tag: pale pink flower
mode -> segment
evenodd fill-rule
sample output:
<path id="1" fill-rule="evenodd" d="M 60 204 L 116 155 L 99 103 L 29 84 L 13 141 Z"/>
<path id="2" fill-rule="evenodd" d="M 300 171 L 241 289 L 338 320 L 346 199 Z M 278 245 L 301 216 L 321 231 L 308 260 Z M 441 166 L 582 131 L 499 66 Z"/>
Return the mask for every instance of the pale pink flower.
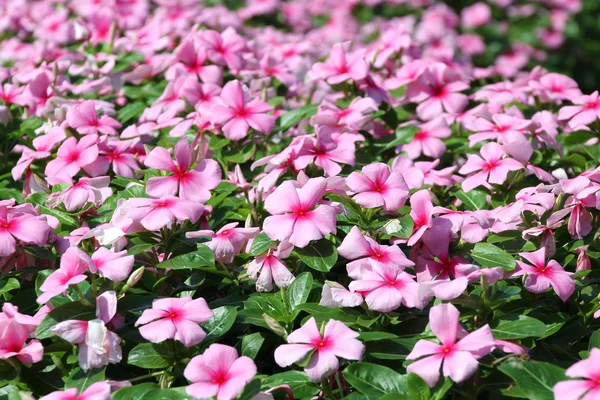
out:
<path id="1" fill-rule="evenodd" d="M 370 115 L 378 110 L 378 106 L 372 98 L 366 97 L 365 98 L 357 97 L 350 104 L 347 108 L 341 108 L 334 104 L 325 100 L 319 107 L 317 114 L 312 117 L 310 121 L 312 124 L 326 126 L 330 128 L 333 132 L 357 132 L 371 119 Z"/>
<path id="2" fill-rule="evenodd" d="M 371 260 L 371 270 L 362 270 L 362 276 L 357 280 L 352 281 L 349 285 L 350 291 L 359 293 L 364 297 L 369 309 L 381 312 L 389 312 L 396 309 L 401 305 L 411 308 L 416 307 L 421 308 L 418 299 L 418 290 L 419 284 L 414 281 L 411 275 L 405 272 L 398 267 L 387 264 L 383 264 L 377 261 Z"/>
<path id="3" fill-rule="evenodd" d="M 203 399 L 209 397 L 216 397 L 216 400 L 233 400 L 241 393 L 246 385 L 256 376 L 257 368 L 251 358 L 245 356 L 239 357 L 235 348 L 225 345 L 215 343 L 206 349 L 202 355 L 195 356 L 186 367 L 184 371 L 184 375 L 188 381 L 193 382 L 186 389 L 186 393 L 191 396 L 198 399 Z"/>
<path id="4" fill-rule="evenodd" d="M 198 324 L 207 321 L 214 315 L 203 298 L 193 299 L 189 297 L 182 298 L 167 298 L 157 299 L 153 301 L 151 309 L 146 309 L 137 321 L 134 326 L 145 325 L 139 328 L 140 334 L 147 340 L 154 343 L 159 343 L 169 339 L 173 339 L 181 342 L 187 347 L 193 346 L 199 343 L 205 338 L 206 334 Z"/>
<path id="5" fill-rule="evenodd" d="M 117 299 L 115 291 L 108 291 L 98 296 L 96 306 L 96 319 L 90 321 L 72 320 L 67 320 L 59 323 L 50 328 L 50 332 L 73 344 L 78 344 L 78 359 L 80 367 L 85 371 L 96 368 L 100 368 L 110 364 L 116 364 L 120 362 L 122 358 L 122 353 L 120 343 L 120 337 L 106 328 L 106 325 L 115 317 L 117 308 Z"/>
<path id="6" fill-rule="evenodd" d="M 88 203 L 92 203 L 97 207 L 101 206 L 107 198 L 111 196 L 113 192 L 109 186 L 110 182 L 110 178 L 106 176 L 102 177 L 88 178 L 84 177 L 80 178 L 78 182 L 73 184 L 63 191 L 51 193 L 47 198 L 47 204 L 51 207 L 55 207 L 60 204 L 64 204 L 66 210 L 72 212 L 84 208 Z"/>
<path id="7" fill-rule="evenodd" d="M 115 282 L 119 282 L 125 280 L 131 272 L 134 262 L 134 256 L 128 256 L 126 250 L 118 252 L 114 252 L 104 247 L 100 247 L 91 256 L 93 263 L 90 267 L 90 271 L 93 273 L 97 273 L 101 276 L 109 279 Z"/>
<path id="8" fill-rule="evenodd" d="M 346 52 L 350 44 L 348 41 L 344 43 L 338 43 L 333 46 L 330 51 L 330 55 L 325 62 L 319 62 L 313 65 L 310 73 L 313 79 L 323 79 L 332 84 L 338 84 L 348 80 L 359 81 L 367 77 L 369 70 L 369 65 L 365 59 L 365 53 L 364 49 L 358 51 L 348 55 Z"/>
<path id="9" fill-rule="evenodd" d="M 56 391 L 40 398 L 39 400 L 110 400 L 111 388 L 109 384 L 105 382 L 96 382 L 91 385 L 80 394 L 76 388 L 69 389 L 62 391 Z"/>
<path id="10" fill-rule="evenodd" d="M 403 206 L 409 195 L 409 190 L 401 173 L 396 171 L 391 171 L 388 165 L 381 163 L 373 163 L 362 168 L 362 173 L 357 172 L 353 172 L 347 177 L 346 182 L 351 191 L 355 193 L 352 199 L 362 206 L 368 208 L 382 207 L 386 211 L 394 212 Z"/>
<path id="11" fill-rule="evenodd" d="M 265 202 L 265 208 L 271 215 L 264 220 L 263 230 L 271 239 L 281 241 L 286 240 L 300 248 L 306 247 L 310 241 L 321 239 L 324 235 L 336 232 L 336 213 L 333 207 L 322 204 L 315 208 L 324 195 L 327 188 L 327 182 L 324 177 L 310 179 L 302 188 L 297 188 L 295 184 L 291 181 L 284 182 L 272 193 L 268 196 Z"/>
<path id="12" fill-rule="evenodd" d="M 468 177 L 462 182 L 462 188 L 466 193 L 479 186 L 490 188 L 490 184 L 500 184 L 504 183 L 509 172 L 525 168 L 520 162 L 510 158 L 503 158 L 506 154 L 499 144 L 492 142 L 484 145 L 480 151 L 482 157 L 472 154 L 468 156 L 468 160 L 461 168 L 458 172 L 464 175 L 476 172 Z"/>
<path id="13" fill-rule="evenodd" d="M 534 94 L 540 96 L 543 101 L 570 100 L 583 96 L 576 81 L 565 75 L 557 73 L 548 73 L 545 74 L 537 80 L 531 80 L 528 85 L 534 89 Z"/>
<path id="14" fill-rule="evenodd" d="M 572 106 L 564 106 L 559 110 L 558 119 L 562 121 L 568 121 L 569 126 L 572 128 L 576 128 L 583 125 L 589 125 L 600 118 L 600 100 L 598 91 L 596 91 L 590 95 L 584 95 L 576 97 L 570 100 L 576 105 Z"/>
<path id="15" fill-rule="evenodd" d="M 74 137 L 69 137 L 60 147 L 57 152 L 57 158 L 49 162 L 46 167 L 45 172 L 48 183 L 53 184 L 66 183 L 71 182 L 72 178 L 83 168 L 95 161 L 98 156 L 97 135 L 87 135 L 78 140 Z"/>
<path id="16" fill-rule="evenodd" d="M 116 129 L 120 128 L 121 124 L 114 119 L 106 115 L 98 117 L 96 109 L 93 101 L 87 100 L 78 105 L 71 107 L 67 113 L 66 118 L 67 122 L 71 128 L 84 135 L 101 133 L 107 135 L 116 135 L 117 133 Z"/>
<path id="17" fill-rule="evenodd" d="M 337 282 L 325 281 L 322 289 L 321 298 L 319 305 L 330 308 L 347 307 L 355 307 L 361 305 L 363 302 L 363 298 L 361 294 L 352 292 Z"/>
<path id="18" fill-rule="evenodd" d="M 236 255 L 240 253 L 242 249 L 249 240 L 257 236 L 260 232 L 260 228 L 238 228 L 239 223 L 235 222 L 226 225 L 216 232 L 209 230 L 203 230 L 185 233 L 187 238 L 209 237 L 213 239 L 204 244 L 213 250 L 216 261 L 226 264 L 232 263 Z"/>
<path id="19" fill-rule="evenodd" d="M 177 197 L 167 195 L 159 199 L 136 198 L 132 198 L 127 201 L 127 207 L 124 207 L 124 215 L 139 223 L 146 229 L 150 231 L 158 230 L 163 227 L 169 225 L 169 226 L 177 221 L 182 221 L 189 220 L 194 224 L 200 217 L 204 209 L 204 205 L 194 202 L 181 199 Z"/>
<path id="20" fill-rule="evenodd" d="M 589 357 L 574 364 L 566 370 L 565 375 L 570 378 L 584 378 L 562 381 L 557 383 L 554 387 L 554 396 L 555 400 L 580 400 L 578 399 L 592 400 L 597 399 L 600 395 L 600 349 L 596 348 L 591 348 Z"/>
<path id="21" fill-rule="evenodd" d="M 486 24 L 491 21 L 492 16 L 492 12 L 490 7 L 486 4 L 482 2 L 478 2 L 463 9 L 461 13 L 461 24 L 463 28 L 468 29 L 472 29 Z"/>
<path id="22" fill-rule="evenodd" d="M 22 324 L 15 319 L 0 319 L 0 359 L 7 360 L 12 357 L 16 357 L 21 362 L 25 364 L 31 364 L 41 361 L 43 354 L 43 345 L 37 340 L 31 340 L 27 343 L 31 331 L 28 325 Z"/>
<path id="23" fill-rule="evenodd" d="M 221 169 L 216 161 L 209 159 L 199 160 L 195 167 L 191 168 L 193 161 L 193 148 L 189 145 L 187 137 L 183 137 L 176 145 L 174 150 L 175 156 L 175 163 L 167 150 L 160 146 L 153 149 L 145 160 L 145 165 L 150 168 L 171 172 L 173 175 L 154 177 L 150 178 L 146 185 L 146 194 L 156 198 L 161 198 L 167 195 L 174 196 L 178 194 L 181 199 L 202 203 L 209 199 L 211 195 L 210 191 L 219 185 L 221 181 Z"/>
<path id="24" fill-rule="evenodd" d="M 92 264 L 92 260 L 87 254 L 77 247 L 69 247 L 61 257 L 59 269 L 49 275 L 40 287 L 41 294 L 37 299 L 38 304 L 44 304 L 52 298 L 66 291 L 70 285 L 75 285 L 87 279 L 85 273 Z"/>
<path id="25" fill-rule="evenodd" d="M 567 300 L 575 290 L 574 274 L 566 271 L 563 268 L 557 261 L 553 260 L 546 262 L 546 249 L 542 248 L 534 252 L 525 252 L 518 254 L 533 265 L 527 264 L 521 261 L 517 261 L 517 267 L 513 276 L 525 276 L 524 285 L 527 290 L 534 293 L 543 293 L 551 286 L 558 295 L 563 301 Z"/>
<path id="26" fill-rule="evenodd" d="M 358 334 L 347 327 L 341 322 L 334 320 L 329 320 L 325 326 L 322 335 L 314 318 L 312 316 L 302 327 L 289 334 L 287 338 L 288 344 L 281 345 L 275 351 L 275 361 L 281 367 L 286 367 L 301 361 L 310 354 L 310 360 L 304 369 L 308 376 L 315 382 L 319 382 L 337 371 L 339 367 L 338 357 L 348 360 L 361 360 L 365 349 L 364 345 L 357 339 Z"/>
<path id="27" fill-rule="evenodd" d="M 446 149 L 446 146 L 441 139 L 449 137 L 451 135 L 451 131 L 443 117 L 440 117 L 419 126 L 420 130 L 416 133 L 410 143 L 403 146 L 402 150 L 406 152 L 411 159 L 416 159 L 422 154 L 429 157 L 438 158 L 442 156 Z"/>
<path id="28" fill-rule="evenodd" d="M 0 206 L 0 257 L 9 256 L 15 252 L 17 248 L 17 240 L 25 244 L 31 244 L 42 245 L 46 243 L 50 232 L 50 228 L 45 217 L 41 216 L 37 216 L 26 213 L 19 212 L 15 209 L 8 209 L 4 206 Z"/>
<path id="29" fill-rule="evenodd" d="M 407 259 L 398 246 L 394 245 L 391 246 L 381 245 L 371 238 L 363 235 L 358 227 L 354 226 L 346 236 L 338 248 L 338 253 L 343 257 L 349 260 L 355 260 L 347 264 L 347 271 L 349 276 L 354 279 L 360 279 L 364 271 L 371 269 L 371 261 L 376 261 L 390 267 L 402 268 L 414 266 L 413 262 Z"/>
<path id="30" fill-rule="evenodd" d="M 269 292 L 273 290 L 273 283 L 280 288 L 286 288 L 294 281 L 294 276 L 287 268 L 282 259 L 287 258 L 295 246 L 283 240 L 276 248 L 269 249 L 266 254 L 256 257 L 248 266 L 248 274 L 251 279 L 256 280 L 256 290 L 260 292 Z"/>
<path id="31" fill-rule="evenodd" d="M 419 359 L 408 366 L 407 371 L 419 375 L 430 387 L 434 387 L 440 378 L 440 369 L 443 363 L 443 376 L 449 377 L 454 381 L 459 383 L 469 378 L 476 370 L 478 366 L 478 359 L 491 352 L 495 345 L 491 330 L 488 324 L 458 340 L 457 339 L 464 335 L 464 330 L 459 323 L 460 314 L 454 305 L 449 303 L 435 306 L 430 310 L 429 320 L 431 329 L 442 344 L 438 344 L 427 340 L 419 340 L 407 357 L 408 361 Z"/>
<path id="32" fill-rule="evenodd" d="M 211 121 L 215 124 L 221 125 L 225 137 L 232 140 L 239 140 L 247 136 L 250 127 L 264 134 L 268 134 L 273 130 L 276 118 L 268 113 L 274 109 L 271 106 L 259 98 L 255 98 L 251 100 L 250 93 L 247 87 L 237 80 L 229 82 L 224 86 L 216 103 L 209 106 L 205 109 Z"/>

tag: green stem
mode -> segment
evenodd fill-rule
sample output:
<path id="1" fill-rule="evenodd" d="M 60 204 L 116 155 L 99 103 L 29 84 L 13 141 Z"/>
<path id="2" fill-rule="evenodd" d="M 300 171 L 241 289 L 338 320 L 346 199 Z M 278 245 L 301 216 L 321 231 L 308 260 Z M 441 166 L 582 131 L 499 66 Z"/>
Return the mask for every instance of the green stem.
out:
<path id="1" fill-rule="evenodd" d="M 72 285 L 73 288 L 80 298 L 80 302 L 84 305 L 93 307 L 94 305 L 86 299 L 85 295 L 83 293 L 80 288 L 76 285 Z"/>
<path id="2" fill-rule="evenodd" d="M 162 375 L 166 374 L 166 371 L 161 371 L 157 372 L 151 373 L 133 378 L 127 380 L 131 381 L 129 382 L 134 382 L 147 379 L 153 377 L 161 376 Z"/>
<path id="3" fill-rule="evenodd" d="M 344 393 L 344 389 L 340 378 L 340 374 L 338 373 L 335 374 L 335 378 L 338 388 L 338 392 L 340 396 L 340 400 L 341 398 L 342 400 L 345 398 Z"/>
<path id="4" fill-rule="evenodd" d="M 91 284 L 92 292 L 95 299 L 98 295 L 98 292 L 96 283 L 96 279 L 95 274 L 91 274 Z"/>
<path id="5" fill-rule="evenodd" d="M 321 383 L 321 388 L 324 394 L 325 393 L 327 397 L 327 398 L 333 400 L 337 398 L 334 395 L 330 384 L 328 378 L 325 378 Z"/>

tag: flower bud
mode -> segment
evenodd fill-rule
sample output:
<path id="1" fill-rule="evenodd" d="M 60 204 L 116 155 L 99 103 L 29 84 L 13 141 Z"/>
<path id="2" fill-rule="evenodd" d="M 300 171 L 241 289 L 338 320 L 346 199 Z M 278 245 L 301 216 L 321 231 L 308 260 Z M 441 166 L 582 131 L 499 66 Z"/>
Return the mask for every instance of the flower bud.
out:
<path id="1" fill-rule="evenodd" d="M 140 267 L 133 272 L 128 279 L 125 286 L 130 287 L 135 286 L 139 281 L 144 273 L 145 267 Z"/>
<path id="2" fill-rule="evenodd" d="M 273 332 L 282 337 L 286 337 L 287 333 L 284 327 L 279 324 L 276 320 L 267 314 L 263 312 L 263 317 L 268 326 Z"/>

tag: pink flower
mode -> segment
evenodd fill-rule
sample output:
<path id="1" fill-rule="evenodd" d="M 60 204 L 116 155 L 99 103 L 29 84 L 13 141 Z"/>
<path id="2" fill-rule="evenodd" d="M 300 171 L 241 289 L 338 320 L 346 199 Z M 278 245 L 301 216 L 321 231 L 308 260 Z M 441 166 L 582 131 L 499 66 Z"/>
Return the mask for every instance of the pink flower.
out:
<path id="1" fill-rule="evenodd" d="M 451 131 L 443 117 L 439 117 L 427 123 L 420 125 L 420 129 L 414 136 L 412 140 L 409 144 L 403 146 L 402 150 L 406 152 L 411 159 L 416 159 L 422 154 L 429 157 L 438 158 L 442 156 L 446 149 L 446 147 L 440 138 L 446 138 L 451 135 Z"/>
<path id="2" fill-rule="evenodd" d="M 260 228 L 237 228 L 239 223 L 235 222 L 224 226 L 216 233 L 210 230 L 204 230 L 186 233 L 186 238 L 211 237 L 211 241 L 204 244 L 212 249 L 215 256 L 215 260 L 227 264 L 232 263 L 236 255 L 240 253 L 245 244 L 260 233 Z"/>
<path id="3" fill-rule="evenodd" d="M 286 288 L 294 281 L 294 276 L 287 268 L 282 259 L 287 258 L 294 248 L 290 243 L 283 241 L 275 248 L 269 249 L 266 254 L 257 257 L 248 265 L 248 274 L 250 278 L 256 280 L 256 290 L 260 292 L 270 292 L 273 288 L 273 282 L 280 288 Z"/>
<path id="4" fill-rule="evenodd" d="M 209 397 L 216 397 L 216 400 L 233 400 L 239 395 L 256 374 L 257 370 L 256 366 L 250 358 L 245 356 L 239 357 L 235 348 L 225 345 L 215 343 L 206 349 L 202 355 L 195 356 L 186 367 L 184 371 L 184 376 L 192 383 L 186 387 L 186 393 L 194 398 L 203 399 Z"/>
<path id="5" fill-rule="evenodd" d="M 215 84 L 220 84 L 222 80 L 222 69 L 215 65 L 206 65 L 208 58 L 205 49 L 197 45 L 192 36 L 188 36 L 180 45 L 175 53 L 176 64 L 172 66 L 166 74 L 167 79 L 171 79 L 175 77 L 179 71 L 185 71 L 185 73 L 196 75 L 203 82 Z"/>
<path id="6" fill-rule="evenodd" d="M 370 261 L 371 265 L 371 269 L 363 272 L 359 280 L 352 281 L 349 285 L 350 291 L 359 293 L 364 296 L 369 309 L 381 312 L 389 312 L 395 310 L 401 305 L 411 308 L 414 307 L 419 307 L 418 300 L 418 285 L 408 273 L 404 272 L 398 267 L 388 265 L 375 261 Z"/>
<path id="7" fill-rule="evenodd" d="M 83 393 L 78 394 L 78 390 L 75 388 L 68 389 L 64 391 L 56 391 L 40 398 L 39 400 L 110 400 L 111 389 L 109 384 L 105 382 L 95 382 L 82 392 Z"/>
<path id="8" fill-rule="evenodd" d="M 364 271 L 371 269 L 371 261 L 376 261 L 390 267 L 401 268 L 414 266 L 413 262 L 407 259 L 398 246 L 389 246 L 381 245 L 371 238 L 363 235 L 358 227 L 354 226 L 346 236 L 338 248 L 338 253 L 343 257 L 349 260 L 356 260 L 347 264 L 348 275 L 354 279 L 360 279 Z"/>
<path id="9" fill-rule="evenodd" d="M 97 176 L 106 174 L 112 163 L 112 171 L 118 176 L 132 178 L 136 175 L 134 171 L 140 169 L 133 152 L 136 141 L 134 140 L 123 141 L 117 140 L 109 140 L 98 144 L 99 156 L 95 161 L 87 165 L 84 169 L 90 176 Z"/>
<path id="10" fill-rule="evenodd" d="M 434 387 L 440 376 L 440 368 L 443 362 L 443 376 L 449 377 L 455 382 L 459 383 L 467 379 L 476 371 L 478 364 L 478 359 L 491 352 L 495 345 L 491 330 L 487 324 L 481 328 L 457 340 L 462 334 L 463 329 L 459 323 L 460 314 L 454 305 L 449 303 L 435 306 L 430 310 L 429 318 L 431 330 L 441 342 L 441 345 L 427 340 L 419 340 L 406 359 L 411 360 L 420 359 L 408 366 L 407 372 L 419 375 L 430 387 Z"/>
<path id="11" fill-rule="evenodd" d="M 122 358 L 122 353 L 120 345 L 121 340 L 119 336 L 107 329 L 106 326 L 115 316 L 117 308 L 117 299 L 115 291 L 109 291 L 101 294 L 96 300 L 96 319 L 90 321 L 72 320 L 67 320 L 59 323 L 50 328 L 50 332 L 73 344 L 78 344 L 78 359 L 80 367 L 85 371 L 96 368 L 100 368 L 110 364 L 116 364 L 120 362 Z"/>
<path id="12" fill-rule="evenodd" d="M 49 162 L 46 167 L 45 172 L 49 184 L 56 184 L 70 182 L 72 177 L 76 175 L 80 170 L 95 161 L 98 156 L 97 135 L 85 135 L 78 143 L 75 137 L 68 138 L 60 147 L 57 152 L 57 158 Z"/>
<path id="13" fill-rule="evenodd" d="M 524 135 L 531 124 L 531 121 L 521 118 L 506 114 L 496 114 L 491 117 L 492 121 L 482 118 L 478 118 L 471 122 L 465 124 L 468 129 L 478 132 L 469 136 L 469 142 L 470 146 L 485 140 L 497 140 L 500 144 L 526 140 Z"/>
<path id="14" fill-rule="evenodd" d="M 0 320 L 0 359 L 7 360 L 12 357 L 17 357 L 18 360 L 25 364 L 30 364 L 40 362 L 43 356 L 43 346 L 38 340 L 32 340 L 27 343 L 28 338 L 31 332 L 28 326 L 20 323 L 15 319 L 7 319 L 5 320 Z"/>
<path id="15" fill-rule="evenodd" d="M 461 13 L 461 25 L 466 29 L 470 29 L 478 27 L 487 24 L 491 20 L 492 16 L 492 12 L 489 6 L 481 1 L 463 9 Z"/>
<path id="16" fill-rule="evenodd" d="M 583 378 L 585 379 L 569 380 L 558 382 L 554 387 L 554 395 L 556 400 L 576 400 L 581 399 L 592 400 L 600 397 L 600 349 L 596 348 L 591 348 L 589 357 L 574 364 L 566 370 L 565 375 L 571 378 Z"/>
<path id="17" fill-rule="evenodd" d="M 347 327 L 341 322 L 334 320 L 328 320 L 322 335 L 313 316 L 302 327 L 288 335 L 287 340 L 289 344 L 282 345 L 277 348 L 274 355 L 276 363 L 283 368 L 301 361 L 310 355 L 310 360 L 304 369 L 307 374 L 313 381 L 318 382 L 329 376 L 338 370 L 339 366 L 338 357 L 348 360 L 361 360 L 365 349 L 364 345 L 357 338 L 358 334 Z"/>
<path id="18" fill-rule="evenodd" d="M 363 298 L 361 294 L 352 292 L 347 289 L 339 283 L 330 281 L 325 281 L 322 289 L 321 298 L 319 305 L 330 308 L 347 307 L 355 307 L 361 305 L 363 302 Z"/>
<path id="19" fill-rule="evenodd" d="M 91 257 L 93 263 L 90 267 L 90 271 L 93 273 L 97 273 L 101 276 L 109 279 L 115 282 L 119 282 L 125 280 L 129 275 L 132 269 L 134 262 L 134 256 L 127 256 L 127 251 L 114 252 L 104 247 L 101 247 L 93 253 Z"/>
<path id="20" fill-rule="evenodd" d="M 206 334 L 198 323 L 208 321 L 213 315 L 206 302 L 203 298 L 193 299 L 190 296 L 181 298 L 165 298 L 153 300 L 152 308 L 144 311 L 140 318 L 136 321 L 135 326 L 144 325 L 139 330 L 141 335 L 147 340 L 154 343 L 160 343 L 167 339 L 174 339 L 182 343 L 187 347 L 191 347 L 199 343 L 205 338 Z"/>
<path id="21" fill-rule="evenodd" d="M 378 106 L 372 98 L 366 97 L 365 98 L 357 97 L 350 104 L 347 108 L 341 108 L 336 105 L 329 102 L 325 101 L 319 106 L 318 113 L 311 118 L 311 124 L 326 126 L 330 128 L 332 132 L 357 132 L 371 119 L 370 115 L 378 110 Z"/>
<path id="22" fill-rule="evenodd" d="M 12 173 L 13 179 L 16 181 L 21 179 L 23 174 L 35 160 L 49 157 L 53 148 L 65 138 L 66 134 L 63 128 L 56 126 L 49 130 L 47 134 L 36 137 L 31 141 L 35 150 L 33 151 L 28 148 L 24 148 L 21 157 L 13 168 Z"/>
<path id="23" fill-rule="evenodd" d="M 374 208 L 382 206 L 385 211 L 395 212 L 403 206 L 409 194 L 409 189 L 400 172 L 392 171 L 386 164 L 380 163 L 373 163 L 362 168 L 362 174 L 357 172 L 353 172 L 346 178 L 346 183 L 352 192 L 356 193 L 353 198 L 360 205 L 367 208 Z"/>
<path id="24" fill-rule="evenodd" d="M 69 247 L 61 257 L 59 269 L 49 275 L 40 287 L 40 291 L 43 292 L 37 299 L 38 304 L 44 304 L 52 298 L 66 291 L 69 286 L 77 284 L 87 279 L 85 273 L 92 264 L 91 258 L 83 251 L 76 247 Z"/>
<path id="25" fill-rule="evenodd" d="M 336 213 L 334 208 L 328 205 L 321 204 L 315 210 L 314 208 L 324 195 L 327 187 L 327 182 L 324 177 L 310 179 L 302 188 L 297 188 L 295 184 L 291 181 L 284 182 L 272 193 L 268 196 L 265 202 L 265 208 L 271 215 L 264 220 L 263 227 L 264 232 L 273 240 L 286 240 L 300 248 L 306 247 L 310 241 L 321 239 L 324 235 L 336 232 Z"/>
<path id="26" fill-rule="evenodd" d="M 51 193 L 47 198 L 47 204 L 51 207 L 55 207 L 62 203 L 67 211 L 72 212 L 84 208 L 88 203 L 92 203 L 97 207 L 103 204 L 106 199 L 112 195 L 112 190 L 109 186 L 110 182 L 110 178 L 106 176 L 104 177 L 88 178 L 84 177 L 80 178 L 79 181 L 63 191 Z"/>
<path id="27" fill-rule="evenodd" d="M 600 118 L 600 100 L 598 91 L 596 91 L 590 95 L 584 95 L 576 97 L 571 100 L 575 105 L 573 106 L 567 106 L 563 107 L 559 110 L 558 119 L 562 121 L 568 121 L 570 128 L 576 128 L 583 125 L 588 125 Z"/>
<path id="28" fill-rule="evenodd" d="M 116 135 L 117 133 L 116 129 L 121 127 L 120 123 L 114 119 L 106 115 L 102 115 L 99 119 L 93 101 L 88 100 L 82 102 L 82 103 L 69 109 L 66 116 L 67 122 L 71 128 L 84 135 L 101 133 L 107 135 Z"/>
<path id="29" fill-rule="evenodd" d="M 563 268 L 557 261 L 553 260 L 546 262 L 546 249 L 542 248 L 534 252 L 527 252 L 518 254 L 533 265 L 527 264 L 521 261 L 517 261 L 517 268 L 512 276 L 521 276 L 526 275 L 524 285 L 527 290 L 534 293 L 540 293 L 544 292 L 551 286 L 561 299 L 566 302 L 575 289 L 575 282 L 573 278 L 574 274 L 566 271 Z"/>
<path id="30" fill-rule="evenodd" d="M 565 75 L 557 73 L 548 73 L 540 77 L 538 81 L 533 80 L 528 84 L 534 89 L 534 93 L 540 96 L 545 101 L 568 100 L 579 98 L 582 94 L 576 81 Z"/>
<path id="31" fill-rule="evenodd" d="M 246 42 L 233 28 L 229 27 L 221 33 L 211 30 L 206 30 L 202 31 L 199 37 L 201 46 L 205 49 L 210 60 L 219 65 L 225 65 L 235 73 L 243 67 L 243 62 L 242 53 L 246 47 Z"/>
<path id="32" fill-rule="evenodd" d="M 520 162 L 510 158 L 503 158 L 506 154 L 499 144 L 492 142 L 484 145 L 480 151 L 483 159 L 476 155 L 469 155 L 467 161 L 458 172 L 464 175 L 476 172 L 465 179 L 462 183 L 462 189 L 467 192 L 479 186 L 490 187 L 489 183 L 498 184 L 504 183 L 509 172 L 525 168 Z"/>
<path id="33" fill-rule="evenodd" d="M 413 233 L 406 244 L 412 246 L 417 243 L 428 229 L 432 227 L 433 221 L 432 215 L 434 209 L 430 194 L 428 190 L 420 190 L 412 195 L 410 199 L 411 210 L 410 215 L 414 222 Z"/>
<path id="34" fill-rule="evenodd" d="M 46 243 L 50 231 L 50 227 L 47 222 L 45 217 L 18 212 L 8 209 L 4 206 L 0 206 L 0 257 L 9 256 L 15 252 L 17 247 L 17 239 L 25 244 L 31 244 L 42 245 Z"/>
<path id="35" fill-rule="evenodd" d="M 268 113 L 272 111 L 272 107 L 259 98 L 250 99 L 250 93 L 247 87 L 236 80 L 227 83 L 223 88 L 217 103 L 210 105 L 206 110 L 211 121 L 215 124 L 221 125 L 225 136 L 231 140 L 239 140 L 247 136 L 250 127 L 264 134 L 268 134 L 273 130 L 276 118 Z"/>
<path id="36" fill-rule="evenodd" d="M 136 198 L 132 198 L 127 201 L 128 206 L 123 210 L 126 216 L 139 223 L 146 229 L 150 231 L 158 230 L 165 226 L 170 225 L 178 221 L 190 220 L 194 224 L 200 217 L 204 209 L 204 205 L 197 203 L 181 199 L 177 197 L 167 195 L 159 199 Z"/>
<path id="37" fill-rule="evenodd" d="M 436 63 L 429 66 L 425 71 L 421 77 L 421 83 L 419 87 L 421 95 L 412 100 L 420 103 L 417 107 L 417 113 L 420 118 L 427 121 L 431 120 L 441 115 L 444 110 L 449 113 L 459 113 L 465 108 L 468 102 L 468 97 L 460 92 L 469 88 L 468 83 L 461 81 L 456 73 L 444 64 L 440 63 Z"/>
<path id="38" fill-rule="evenodd" d="M 189 145 L 187 137 L 183 137 L 176 145 L 174 150 L 175 156 L 175 163 L 168 151 L 162 147 L 155 147 L 145 160 L 146 167 L 171 172 L 170 176 L 153 177 L 148 180 L 146 187 L 147 194 L 157 199 L 168 195 L 174 196 L 178 194 L 181 199 L 202 203 L 209 199 L 211 195 L 210 191 L 219 185 L 221 181 L 221 170 L 217 162 L 210 159 L 200 160 L 194 168 L 190 169 L 193 161 L 192 147 Z"/>
<path id="39" fill-rule="evenodd" d="M 365 54 L 364 48 L 350 55 L 345 53 L 351 43 L 348 42 L 335 44 L 331 49 L 330 55 L 326 61 L 314 64 L 310 72 L 313 79 L 324 79 L 330 84 L 338 84 L 348 80 L 359 81 L 367 77 L 369 70 L 369 65 L 364 58 Z"/>
<path id="40" fill-rule="evenodd" d="M 334 140 L 328 127 L 322 126 L 318 129 L 316 138 L 307 140 L 303 143 L 305 144 L 304 151 L 314 157 L 314 164 L 323 169 L 327 176 L 336 176 L 342 171 L 342 167 L 338 164 L 345 164 L 353 166 L 355 162 L 355 148 L 354 141 L 343 134 L 338 136 L 337 140 Z M 303 163 L 307 161 L 304 156 L 300 161 Z"/>

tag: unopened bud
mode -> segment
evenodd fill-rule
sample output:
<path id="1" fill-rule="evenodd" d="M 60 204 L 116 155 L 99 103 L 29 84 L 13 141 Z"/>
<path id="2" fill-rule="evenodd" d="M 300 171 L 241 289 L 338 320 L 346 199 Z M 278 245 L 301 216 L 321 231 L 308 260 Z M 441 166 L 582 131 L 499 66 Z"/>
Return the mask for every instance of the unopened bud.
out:
<path id="1" fill-rule="evenodd" d="M 144 273 L 145 267 L 140 267 L 133 272 L 128 279 L 126 283 L 126 286 L 131 287 L 136 285 L 139 281 Z"/>
<path id="2" fill-rule="evenodd" d="M 591 270 L 591 261 L 587 253 L 588 246 L 582 246 L 574 250 L 578 255 L 576 265 L 576 271 L 580 271 Z"/>
<path id="3" fill-rule="evenodd" d="M 287 336 L 287 332 L 284 327 L 279 324 L 276 320 L 267 314 L 263 312 L 263 317 L 268 326 L 273 332 L 282 337 L 286 337 Z"/>

